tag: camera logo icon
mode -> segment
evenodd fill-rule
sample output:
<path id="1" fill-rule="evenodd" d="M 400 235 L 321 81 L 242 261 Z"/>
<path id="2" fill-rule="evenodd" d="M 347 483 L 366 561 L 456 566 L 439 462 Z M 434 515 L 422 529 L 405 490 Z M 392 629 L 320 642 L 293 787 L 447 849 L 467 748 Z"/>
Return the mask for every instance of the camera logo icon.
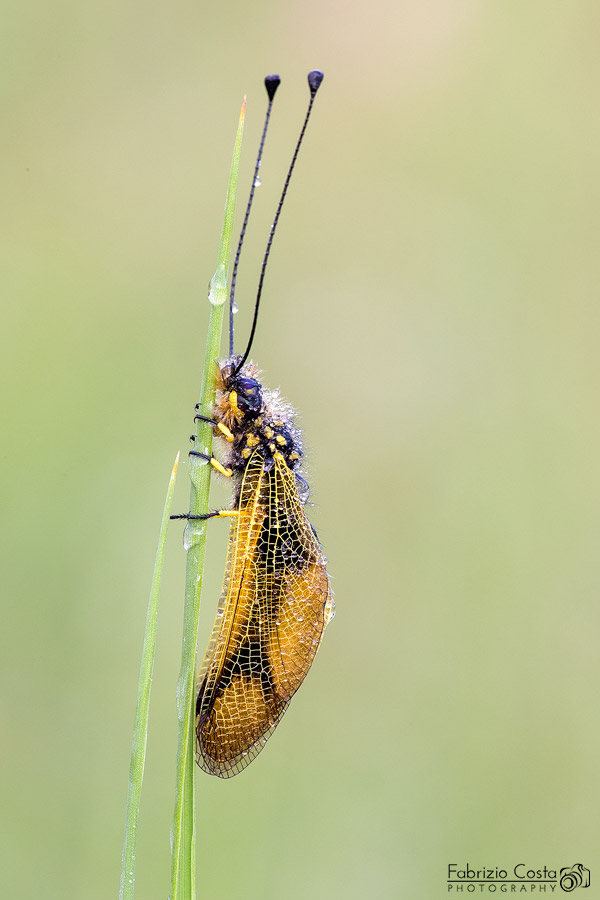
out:
<path id="1" fill-rule="evenodd" d="M 561 868 L 560 873 L 559 884 L 563 891 L 570 892 L 579 887 L 587 888 L 590 884 L 590 871 L 580 863 L 568 867 Z"/>

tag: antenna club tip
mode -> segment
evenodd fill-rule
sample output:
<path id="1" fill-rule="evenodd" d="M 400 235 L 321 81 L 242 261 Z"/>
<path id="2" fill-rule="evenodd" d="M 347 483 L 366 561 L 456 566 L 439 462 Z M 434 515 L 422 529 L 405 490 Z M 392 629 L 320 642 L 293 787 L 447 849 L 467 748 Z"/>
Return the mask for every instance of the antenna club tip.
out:
<path id="1" fill-rule="evenodd" d="M 241 117 L 245 116 L 247 100 L 247 96 L 245 95 L 244 95 L 241 108 Z"/>
<path id="2" fill-rule="evenodd" d="M 316 69 L 309 71 L 307 78 L 311 94 L 314 97 L 322 82 L 324 77 L 324 73 L 321 70 Z"/>
<path id="3" fill-rule="evenodd" d="M 267 91 L 269 99 L 272 101 L 276 91 L 278 87 L 281 82 L 280 76 L 276 74 L 272 74 L 266 76 L 264 80 L 265 87 Z"/>

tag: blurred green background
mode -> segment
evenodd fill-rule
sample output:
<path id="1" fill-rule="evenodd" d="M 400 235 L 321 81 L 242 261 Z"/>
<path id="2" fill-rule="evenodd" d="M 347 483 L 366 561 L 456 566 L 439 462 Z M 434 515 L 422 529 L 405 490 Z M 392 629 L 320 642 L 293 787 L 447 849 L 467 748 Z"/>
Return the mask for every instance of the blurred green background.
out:
<path id="1" fill-rule="evenodd" d="M 447 865 L 559 867 L 581 861 L 593 872 L 588 900 L 598 891 L 598 725 L 599 535 L 598 421 L 599 11 L 597 2 L 387 2 L 234 3 L 34 2 L 7 7 L 2 33 L 3 403 L 2 852 L 2 896 L 93 899 L 117 896 L 132 720 L 146 603 L 162 504 L 173 457 L 186 445 L 198 393 L 207 319 L 206 285 L 214 270 L 231 151 L 242 94 L 249 94 L 241 193 L 245 201 L 265 105 L 262 77 L 273 70 L 282 76 L 239 281 L 238 335 L 245 340 L 266 235 L 308 97 L 305 73 L 317 65 L 326 75 L 274 246 L 253 357 L 300 411 L 315 505 L 310 512 L 329 557 L 338 610 L 313 669 L 268 747 L 246 772 L 226 783 L 198 773 L 200 896 L 214 898 L 436 898 L 446 894 Z M 137 897 L 167 896 L 176 731 L 174 696 L 180 653 L 184 558 L 179 524 L 169 537 L 139 842 Z M 226 525 L 211 528 L 201 642 L 207 639 L 223 575 Z M 187 469 L 182 467 L 174 506 L 182 512 L 188 505 Z"/>

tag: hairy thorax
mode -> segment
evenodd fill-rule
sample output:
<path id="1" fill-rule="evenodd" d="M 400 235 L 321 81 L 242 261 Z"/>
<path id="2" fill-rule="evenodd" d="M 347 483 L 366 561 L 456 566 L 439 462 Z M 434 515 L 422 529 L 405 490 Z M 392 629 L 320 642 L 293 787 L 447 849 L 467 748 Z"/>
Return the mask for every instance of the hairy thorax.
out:
<path id="1" fill-rule="evenodd" d="M 214 415 L 215 421 L 222 424 L 230 433 L 226 443 L 226 449 L 223 462 L 238 475 L 242 475 L 250 458 L 256 451 L 264 458 L 264 471 L 269 471 L 273 464 L 273 456 L 279 452 L 291 470 L 298 468 L 302 455 L 302 443 L 300 433 L 294 423 L 295 412 L 292 406 L 280 396 L 279 390 L 270 390 L 263 387 L 259 379 L 261 373 L 251 361 L 245 364 L 236 375 L 235 369 L 240 360 L 240 356 L 233 356 L 219 363 L 217 378 L 217 393 Z M 223 438 L 224 430 L 216 428 L 215 433 Z"/>

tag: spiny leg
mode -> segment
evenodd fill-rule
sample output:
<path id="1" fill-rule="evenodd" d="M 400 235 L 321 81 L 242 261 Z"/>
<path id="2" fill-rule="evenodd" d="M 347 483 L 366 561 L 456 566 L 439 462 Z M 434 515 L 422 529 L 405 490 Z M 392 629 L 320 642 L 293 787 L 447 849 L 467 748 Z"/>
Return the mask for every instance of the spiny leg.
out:
<path id="1" fill-rule="evenodd" d="M 234 436 L 228 427 L 221 422 L 218 422 L 212 418 L 197 414 L 194 417 L 194 421 L 203 421 L 212 425 L 217 428 L 228 442 L 233 442 Z M 198 405 L 196 405 L 195 409 L 198 409 Z"/>
<path id="2" fill-rule="evenodd" d="M 239 514 L 239 510 L 217 510 L 204 514 L 193 515 L 191 514 L 181 514 L 171 515 L 169 519 L 205 520 L 216 517 L 231 517 Z M 234 472 L 230 469 L 226 469 L 214 456 L 210 456 L 199 451 L 191 450 L 188 454 L 204 459 L 213 466 L 214 470 L 227 477 L 231 477 Z"/>
<path id="3" fill-rule="evenodd" d="M 203 459 L 211 464 L 215 470 L 226 477 L 231 477 L 234 471 L 230 468 L 226 469 L 214 456 L 210 456 L 200 451 L 192 450 L 188 454 Z"/>
<path id="4" fill-rule="evenodd" d="M 190 514 L 179 514 L 171 515 L 169 519 L 205 520 L 218 517 L 233 517 L 239 515 L 239 510 L 216 510 L 203 514 L 194 515 Z"/>

